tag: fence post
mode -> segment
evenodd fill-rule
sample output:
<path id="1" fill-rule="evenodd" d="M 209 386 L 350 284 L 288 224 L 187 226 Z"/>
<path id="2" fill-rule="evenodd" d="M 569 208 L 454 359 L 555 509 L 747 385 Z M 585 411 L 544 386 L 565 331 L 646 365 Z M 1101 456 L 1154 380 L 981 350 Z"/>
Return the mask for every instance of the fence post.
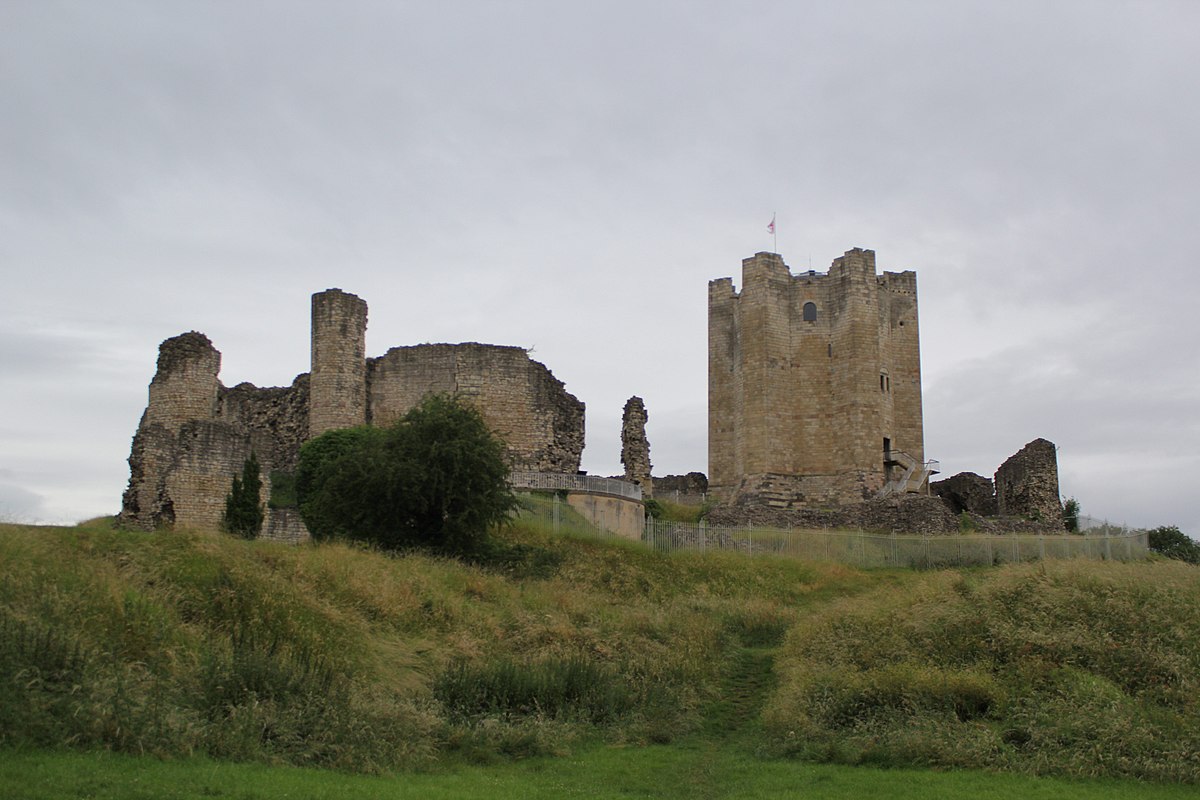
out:
<path id="1" fill-rule="evenodd" d="M 706 521 L 702 518 L 699 523 L 699 537 L 700 551 L 705 552 L 705 539 Z"/>
<path id="2" fill-rule="evenodd" d="M 553 530 L 557 535 L 560 531 L 560 498 L 556 491 L 553 497 L 552 515 L 553 525 Z"/>

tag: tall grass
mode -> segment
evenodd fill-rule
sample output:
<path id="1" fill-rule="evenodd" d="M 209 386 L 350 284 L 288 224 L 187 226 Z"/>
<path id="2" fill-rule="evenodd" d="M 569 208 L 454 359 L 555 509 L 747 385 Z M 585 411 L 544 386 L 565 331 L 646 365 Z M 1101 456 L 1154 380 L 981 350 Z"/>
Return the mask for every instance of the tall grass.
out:
<path id="1" fill-rule="evenodd" d="M 0 745 L 56 745 L 380 771 L 457 759 L 480 761 L 568 751 L 583 742 L 642 743 L 717 736 L 719 726 L 761 727 L 748 718 L 764 707 L 761 730 L 773 752 L 842 762 L 983 767 L 1033 772 L 1193 781 L 1200 779 L 1200 586 L 1195 567 L 1174 563 L 1131 564 L 1068 562 L 928 573 L 696 552 L 659 553 L 642 544 L 561 531 L 523 520 L 499 534 L 494 556 L 474 565 L 417 554 L 395 556 L 337 544 L 298 547 L 213 534 L 119 532 L 98 523 L 77 529 L 0 525 Z"/>
<path id="2" fill-rule="evenodd" d="M 415 554 L 392 556 L 338 544 L 298 547 L 197 532 L 126 533 L 98 523 L 77 529 L 0 526 L 0 744 L 65 744 L 168 755 L 202 753 L 220 757 L 376 771 L 428 763 L 453 752 L 473 759 L 560 752 L 574 740 L 667 741 L 698 729 L 703 706 L 715 694 L 727 647 L 743 624 L 789 625 L 797 602 L 832 585 L 860 580 L 862 574 L 793 564 L 754 564 L 694 556 L 667 557 L 590 537 L 556 536 L 520 523 L 500 535 L 499 558 L 481 566 Z"/>
<path id="3" fill-rule="evenodd" d="M 781 683 L 768 708 L 767 723 L 779 749 L 801 755 L 846 762 L 1000 768 L 1042 773 L 1122 776 L 1175 781 L 1200 781 L 1200 577 L 1194 567 L 1164 563 L 1132 565 L 1048 561 L 1035 566 L 1013 566 L 994 571 L 937 573 L 914 585 L 881 590 L 852 602 L 838 602 L 792 628 L 779 659 Z"/>

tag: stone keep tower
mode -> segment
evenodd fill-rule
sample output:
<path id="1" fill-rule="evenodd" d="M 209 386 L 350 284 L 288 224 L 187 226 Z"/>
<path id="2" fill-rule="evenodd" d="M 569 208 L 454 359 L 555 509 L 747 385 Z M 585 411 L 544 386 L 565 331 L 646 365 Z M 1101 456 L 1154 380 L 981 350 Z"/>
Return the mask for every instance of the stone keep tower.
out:
<path id="1" fill-rule="evenodd" d="M 884 492 L 923 491 L 930 473 L 924 462 L 916 282 L 914 271 L 875 275 L 875 252 L 856 248 L 835 259 L 828 273 L 811 271 L 793 276 L 779 254 L 761 252 L 743 261 L 742 291 L 735 293 L 731 277 L 709 283 L 709 476 L 711 493 L 723 501 L 763 502 L 782 507 L 859 502 Z"/>

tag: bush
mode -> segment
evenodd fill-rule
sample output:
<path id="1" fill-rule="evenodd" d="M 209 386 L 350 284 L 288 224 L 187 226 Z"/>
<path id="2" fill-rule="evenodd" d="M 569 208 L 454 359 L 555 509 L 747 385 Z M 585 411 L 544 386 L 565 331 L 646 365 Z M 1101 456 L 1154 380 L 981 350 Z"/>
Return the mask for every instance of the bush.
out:
<path id="1" fill-rule="evenodd" d="M 1062 517 L 1065 530 L 1071 533 L 1079 533 L 1079 525 L 1080 505 L 1077 499 L 1072 497 L 1066 500 L 1063 505 Z"/>
<path id="2" fill-rule="evenodd" d="M 303 445 L 295 484 L 302 517 L 315 539 L 342 538 L 367 542 L 390 550 L 417 547 L 458 555 L 471 555 L 486 549 L 489 528 L 507 519 L 517 502 L 509 487 L 503 443 L 491 433 L 478 411 L 459 399 L 444 395 L 431 395 L 390 428 L 363 427 L 329 432 Z"/>
<path id="3" fill-rule="evenodd" d="M 1200 544 L 1186 535 L 1177 526 L 1162 526 L 1148 531 L 1148 545 L 1150 550 L 1170 558 L 1179 560 L 1192 564 L 1200 564 Z"/>
<path id="4" fill-rule="evenodd" d="M 260 467 L 255 454 L 251 453 L 250 457 L 245 461 L 241 478 L 234 476 L 231 490 L 226 499 L 225 509 L 220 526 L 225 531 L 251 539 L 256 538 L 262 527 L 264 519 L 264 511 L 260 499 L 262 485 Z"/>

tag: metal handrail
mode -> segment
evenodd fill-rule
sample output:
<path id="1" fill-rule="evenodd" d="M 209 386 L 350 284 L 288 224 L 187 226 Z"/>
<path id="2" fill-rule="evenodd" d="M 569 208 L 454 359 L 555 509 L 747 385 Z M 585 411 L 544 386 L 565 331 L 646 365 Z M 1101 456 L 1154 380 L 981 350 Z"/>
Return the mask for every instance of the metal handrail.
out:
<path id="1" fill-rule="evenodd" d="M 556 491 L 561 490 L 610 495 L 642 501 L 642 488 L 636 484 L 618 479 L 595 476 L 532 472 L 514 472 L 509 475 L 509 482 L 511 487 L 547 491 Z"/>

